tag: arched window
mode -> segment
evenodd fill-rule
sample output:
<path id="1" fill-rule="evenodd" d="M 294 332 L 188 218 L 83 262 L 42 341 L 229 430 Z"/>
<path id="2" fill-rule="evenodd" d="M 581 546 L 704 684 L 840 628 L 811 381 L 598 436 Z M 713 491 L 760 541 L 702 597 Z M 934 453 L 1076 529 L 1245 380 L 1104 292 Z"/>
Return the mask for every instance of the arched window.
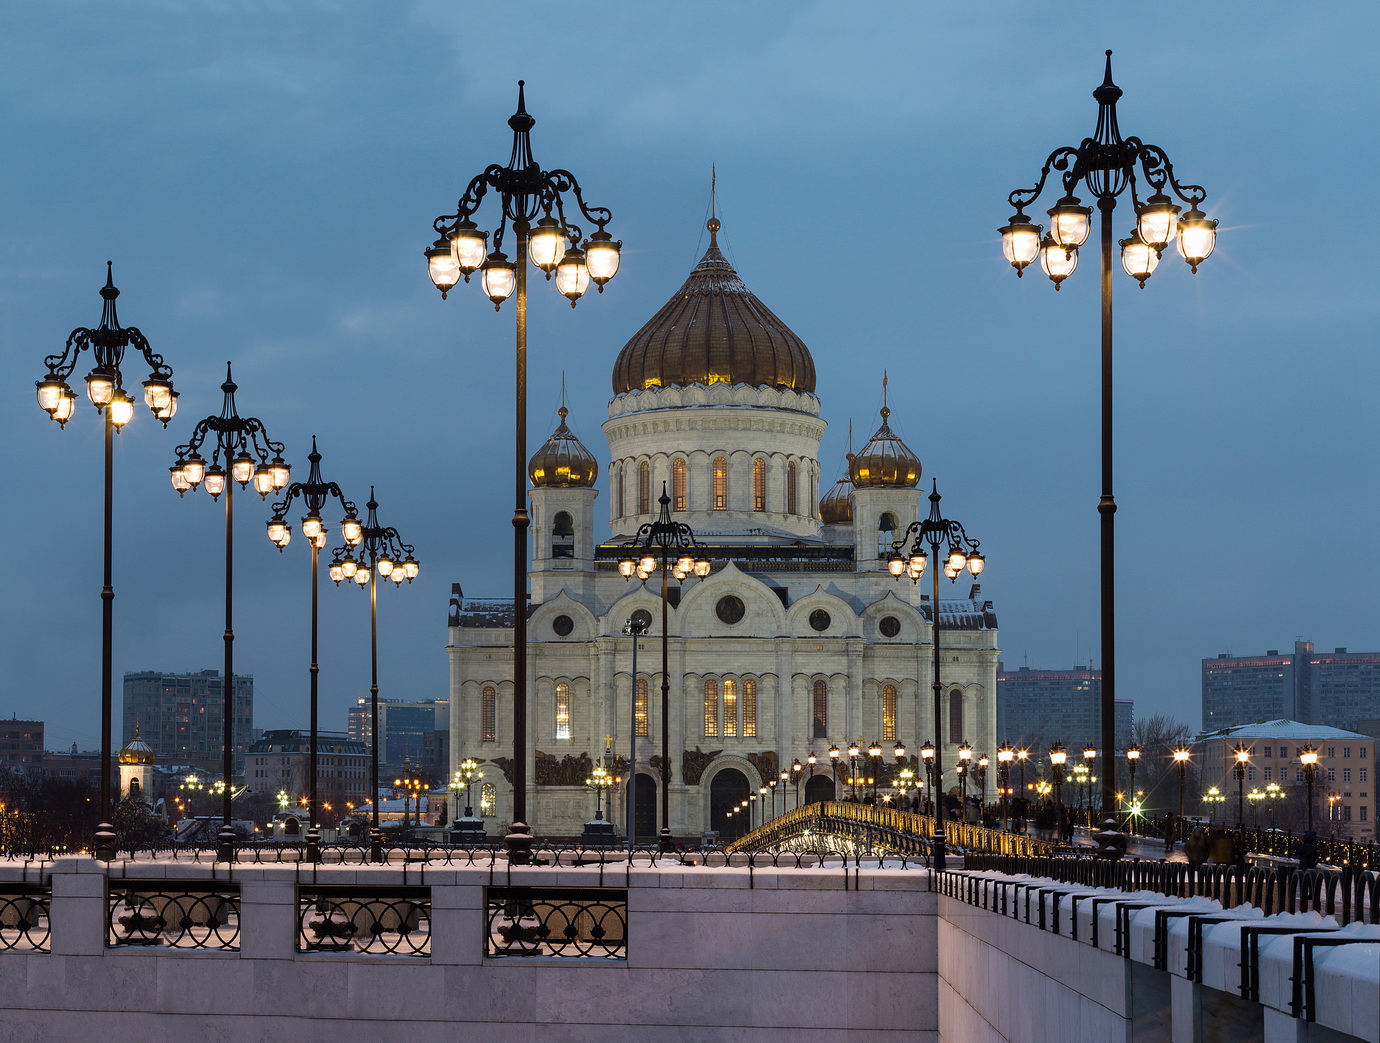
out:
<path id="1" fill-rule="evenodd" d="M 481 702 L 481 723 L 482 741 L 489 742 L 496 741 L 496 689 L 491 685 L 487 685 L 482 689 Z"/>
<path id="2" fill-rule="evenodd" d="M 728 497 L 728 467 L 726 457 L 716 457 L 712 463 L 712 509 L 717 510 L 726 510 Z"/>
<path id="3" fill-rule="evenodd" d="M 553 518 L 551 553 L 551 558 L 574 558 L 574 536 L 572 515 L 565 511 L 559 511 Z"/>
<path id="4" fill-rule="evenodd" d="M 746 678 L 743 682 L 742 717 L 742 735 L 749 738 L 757 736 L 757 685 L 755 680 Z"/>
<path id="5" fill-rule="evenodd" d="M 826 738 L 828 734 L 828 684 L 823 679 L 814 681 L 813 688 L 812 708 L 813 738 Z"/>
<path id="6" fill-rule="evenodd" d="M 725 737 L 735 737 L 738 733 L 737 725 L 738 709 L 737 683 L 732 679 L 725 679 L 723 683 L 723 726 L 722 730 Z"/>
<path id="7" fill-rule="evenodd" d="M 718 688 L 717 681 L 713 679 L 706 679 L 704 683 L 704 736 L 709 737 L 714 737 L 718 735 Z"/>
<path id="8" fill-rule="evenodd" d="M 651 492 L 650 463 L 645 460 L 639 463 L 638 472 L 638 510 L 640 514 L 649 514 L 651 509 Z"/>
<path id="9" fill-rule="evenodd" d="M 673 461 L 672 472 L 672 510 L 677 511 L 686 511 L 687 464 L 684 458 L 678 458 Z"/>
<path id="10" fill-rule="evenodd" d="M 788 463 L 786 474 L 786 512 L 791 515 L 797 514 L 797 464 L 793 461 Z"/>
<path id="11" fill-rule="evenodd" d="M 888 684 L 883 686 L 882 695 L 882 739 L 887 740 L 895 740 L 897 736 L 897 691 L 895 685 Z"/>
<path id="12" fill-rule="evenodd" d="M 753 461 L 752 475 L 753 479 L 753 510 L 759 512 L 766 511 L 766 465 L 764 459 L 758 458 Z"/>
<path id="13" fill-rule="evenodd" d="M 647 737 L 649 733 L 648 726 L 648 680 L 644 677 L 639 677 L 636 682 L 635 691 L 635 705 L 634 709 L 636 736 L 641 737 Z"/>
<path id="14" fill-rule="evenodd" d="M 897 525 L 895 516 L 890 512 L 885 512 L 880 516 L 878 531 L 878 558 L 889 558 L 892 550 L 892 546 L 895 541 L 894 535 Z"/>
<path id="15" fill-rule="evenodd" d="M 964 724 L 963 694 L 961 690 L 955 689 L 950 692 L 949 711 L 949 732 L 948 741 L 951 745 L 960 743 L 965 740 Z"/>
<path id="16" fill-rule="evenodd" d="M 494 784 L 484 782 L 481 786 L 480 801 L 480 816 L 485 817 L 492 817 L 496 815 L 497 792 Z"/>
<path id="17" fill-rule="evenodd" d="M 570 696 L 568 682 L 559 682 L 555 688 L 555 739 L 571 739 L 570 712 Z"/>
<path id="18" fill-rule="evenodd" d="M 617 515 L 621 518 L 626 515 L 626 494 L 625 484 L 627 476 L 627 471 L 626 467 L 620 464 L 617 471 L 615 485 L 617 496 Z"/>

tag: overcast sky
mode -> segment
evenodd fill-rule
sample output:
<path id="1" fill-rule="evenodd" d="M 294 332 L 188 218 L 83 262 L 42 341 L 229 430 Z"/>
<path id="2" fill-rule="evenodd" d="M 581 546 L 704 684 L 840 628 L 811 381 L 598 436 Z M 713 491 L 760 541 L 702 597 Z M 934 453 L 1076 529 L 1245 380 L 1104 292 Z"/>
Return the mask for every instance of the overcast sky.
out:
<path id="1" fill-rule="evenodd" d="M 1104 48 L 1113 48 L 1122 132 L 1165 147 L 1182 179 L 1206 186 L 1220 246 L 1196 277 L 1172 254 L 1143 290 L 1116 274 L 1119 695 L 1199 725 L 1199 659 L 1289 646 L 1296 639 L 1376 650 L 1376 304 L 1373 247 L 1377 9 L 1373 4 L 1031 3 L 606 3 L 591 7 L 441 2 L 45 2 L 0 12 L 0 431 L 0 529 L 10 577 L 0 611 L 5 653 L 0 713 L 46 719 L 49 748 L 99 747 L 101 425 L 85 399 L 64 431 L 37 409 L 32 387 L 71 329 L 98 323 L 105 260 L 114 259 L 122 323 L 140 327 L 174 370 L 181 410 L 166 432 L 141 408 L 116 445 L 116 672 L 221 667 L 223 510 L 202 492 L 178 500 L 166 470 L 197 419 L 218 411 L 225 360 L 234 359 L 241 412 L 260 417 L 304 477 L 311 434 L 319 437 L 325 475 L 362 504 L 375 483 L 383 519 L 416 545 L 423 571 L 414 585 L 380 591 L 381 695 L 403 699 L 447 696 L 446 603 L 452 581 L 472 596 L 510 597 L 512 305 L 497 315 L 472 284 L 442 303 L 423 270 L 432 222 L 486 164 L 507 162 L 517 79 L 526 78 L 536 160 L 573 171 L 624 244 L 621 274 L 573 311 L 545 283 L 533 283 L 530 390 L 532 447 L 554 427 L 564 370 L 573 426 L 598 457 L 615 353 L 678 286 L 704 248 L 711 164 L 717 164 L 723 245 L 751 289 L 811 346 L 828 430 L 821 455 L 826 488 L 841 468 L 850 417 L 861 443 L 875 427 L 883 368 L 891 373 L 892 424 L 940 482 L 946 512 L 982 540 L 1006 664 L 1061 668 L 1098 659 L 1098 323 L 1095 255 L 1056 293 L 1036 269 L 1019 281 L 1000 254 L 1009 190 L 1033 183 L 1048 152 L 1093 133 Z M 280 555 L 263 537 L 267 508 L 247 493 L 237 499 L 237 670 L 255 675 L 258 727 L 306 726 L 308 555 L 300 538 Z M 368 597 L 328 586 L 322 591 L 322 727 L 344 728 L 346 706 L 368 691 Z"/>

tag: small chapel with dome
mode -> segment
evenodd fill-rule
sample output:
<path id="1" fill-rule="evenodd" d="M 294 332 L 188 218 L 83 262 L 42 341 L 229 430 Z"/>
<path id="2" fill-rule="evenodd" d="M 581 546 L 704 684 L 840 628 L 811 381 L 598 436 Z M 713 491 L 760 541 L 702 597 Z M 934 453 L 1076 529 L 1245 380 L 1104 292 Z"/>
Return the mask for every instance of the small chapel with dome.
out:
<path id="1" fill-rule="evenodd" d="M 675 837 L 736 836 L 748 828 L 740 803 L 775 781 L 774 808 L 851 794 L 846 754 L 836 774 L 827 755 L 829 747 L 882 742 L 889 764 L 898 741 L 913 755 L 933 734 L 931 605 L 926 585 L 893 578 L 886 564 L 892 545 L 920 515 L 922 460 L 893 432 L 886 403 L 875 432 L 821 499 L 819 451 L 824 428 L 813 358 L 805 343 L 750 291 L 718 246 L 719 221 L 711 219 L 709 248 L 679 290 L 627 342 L 612 363 L 612 394 L 603 428 L 609 451 L 604 473 L 609 539 L 597 541 L 595 514 L 601 463 L 571 430 L 563 401 L 558 426 L 529 462 L 532 533 L 529 617 L 528 818 L 537 836 L 575 836 L 596 809 L 586 781 L 602 756 L 617 782 L 603 800 L 622 833 L 631 773 L 638 774 L 635 815 L 638 842 L 656 836 L 661 795 L 661 589 L 659 580 L 624 579 L 617 566 L 640 526 L 656 520 L 665 496 L 671 518 L 690 527 L 712 565 L 708 575 L 671 583 L 668 595 L 670 827 Z M 512 601 L 466 598 L 456 583 L 449 613 L 451 764 L 470 758 L 492 764 L 479 808 L 496 828 L 506 825 L 512 804 L 506 780 L 512 761 Z M 941 601 L 944 761 L 952 766 L 960 742 L 994 755 L 997 631 L 993 607 L 974 584 Z M 633 618 L 648 624 L 645 636 L 624 636 Z"/>

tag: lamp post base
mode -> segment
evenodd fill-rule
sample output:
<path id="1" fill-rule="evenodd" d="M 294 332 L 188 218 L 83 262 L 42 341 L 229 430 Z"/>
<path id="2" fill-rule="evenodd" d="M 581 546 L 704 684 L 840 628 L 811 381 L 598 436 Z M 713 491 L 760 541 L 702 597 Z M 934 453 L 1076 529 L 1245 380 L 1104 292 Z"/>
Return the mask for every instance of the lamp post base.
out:
<path id="1" fill-rule="evenodd" d="M 370 861 L 375 864 L 382 863 L 384 860 L 382 848 L 383 836 L 380 828 L 372 828 L 370 832 Z"/>
<path id="2" fill-rule="evenodd" d="M 932 869 L 939 872 L 946 871 L 946 845 L 945 836 L 942 830 L 936 830 L 931 840 L 932 860 Z"/>
<path id="3" fill-rule="evenodd" d="M 224 826 L 218 836 L 218 846 L 217 859 L 232 864 L 235 860 L 235 844 L 237 836 L 232 827 Z"/>
<path id="4" fill-rule="evenodd" d="M 530 835 L 530 827 L 526 822 L 514 822 L 510 824 L 509 831 L 504 840 L 508 855 L 510 865 L 529 865 L 532 861 L 531 849 L 535 839 Z"/>
<path id="5" fill-rule="evenodd" d="M 674 853 L 675 846 L 671 831 L 668 827 L 663 827 L 660 832 L 658 839 L 658 852 L 666 854 Z"/>
<path id="6" fill-rule="evenodd" d="M 114 827 L 109 823 L 100 823 L 97 828 L 94 838 L 93 853 L 95 858 L 101 861 L 110 862 L 115 858 L 115 848 L 117 836 Z"/>
<path id="7" fill-rule="evenodd" d="M 308 862 L 315 864 L 321 862 L 320 841 L 320 829 L 316 826 L 311 826 L 306 835 L 306 842 L 305 857 Z"/>

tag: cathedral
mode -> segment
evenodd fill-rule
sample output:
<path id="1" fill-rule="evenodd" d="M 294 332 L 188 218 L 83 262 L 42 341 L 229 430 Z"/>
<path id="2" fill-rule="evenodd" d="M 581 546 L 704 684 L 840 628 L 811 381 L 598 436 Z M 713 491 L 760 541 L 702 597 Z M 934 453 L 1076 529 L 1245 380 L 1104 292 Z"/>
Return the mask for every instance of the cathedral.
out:
<path id="1" fill-rule="evenodd" d="M 595 542 L 598 461 L 567 425 L 563 403 L 558 427 L 530 459 L 531 550 L 529 619 L 528 818 L 537 837 L 576 836 L 599 808 L 625 832 L 630 775 L 638 773 L 633 814 L 639 843 L 660 830 L 662 727 L 670 728 L 669 827 L 676 838 L 739 835 L 749 827 L 740 805 L 765 787 L 776 813 L 808 801 L 867 792 L 849 779 L 848 745 L 881 743 L 889 767 L 898 742 L 922 779 L 915 755 L 934 734 L 930 584 L 894 578 L 887 569 L 892 546 L 919 517 L 921 461 L 891 429 L 885 404 L 875 433 L 821 499 L 819 449 L 824 429 L 813 359 L 805 343 L 750 291 L 717 245 L 718 220 L 709 220 L 709 248 L 679 290 L 625 345 L 614 360 L 606 422 L 609 540 Z M 454 583 L 449 618 L 451 765 L 472 757 L 485 767 L 478 808 L 491 835 L 504 832 L 511 812 L 513 602 L 466 598 Z M 941 601 L 942 744 L 948 784 L 960 743 L 994 755 L 997 631 L 992 605 L 974 584 Z M 661 720 L 661 576 L 625 578 L 618 568 L 640 526 L 655 521 L 663 508 L 692 531 L 711 567 L 708 575 L 672 580 L 667 594 L 670 718 Z M 647 629 L 641 637 L 624 636 L 633 620 Z M 594 784 L 596 765 L 608 771 L 603 788 Z"/>

